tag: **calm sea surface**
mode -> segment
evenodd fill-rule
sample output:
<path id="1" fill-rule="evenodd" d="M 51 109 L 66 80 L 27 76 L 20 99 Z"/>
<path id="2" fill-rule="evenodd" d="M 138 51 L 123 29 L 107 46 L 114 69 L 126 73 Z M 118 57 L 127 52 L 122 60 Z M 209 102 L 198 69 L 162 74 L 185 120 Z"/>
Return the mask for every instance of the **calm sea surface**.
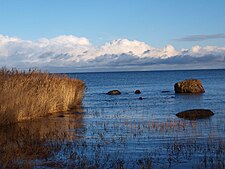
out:
<path id="1" fill-rule="evenodd" d="M 84 113 L 70 112 L 66 113 L 17 124 L 0 128 L 0 154 L 6 154 L 2 160 L 0 156 L 0 168 L 4 168 L 4 165 L 12 168 L 10 160 L 12 158 L 12 164 L 16 161 L 17 168 L 26 168 L 30 166 L 34 166 L 34 168 L 128 168 L 149 168 L 158 169 L 171 168 L 176 169 L 191 168 L 202 169 L 225 168 L 225 70 L 197 70 L 195 71 L 163 71 L 141 72 L 94 73 L 89 73 L 67 74 L 70 78 L 78 78 L 84 80 L 86 84 L 86 90 L 83 102 L 83 109 L 79 110 Z M 205 89 L 206 93 L 195 95 L 174 93 L 174 84 L 179 81 L 192 78 L 201 80 Z M 204 119 L 193 121 L 176 118 L 176 113 L 189 109 L 194 109 L 196 108 L 210 109 L 216 114 L 208 119 Z M 106 94 L 109 90 L 119 89 L 123 94 L 111 96 Z M 140 95 L 134 94 L 136 89 L 142 90 Z M 144 100 L 139 100 L 140 96 Z"/>
<path id="2" fill-rule="evenodd" d="M 195 70 L 191 71 L 162 71 L 140 72 L 93 73 L 68 74 L 69 76 L 81 79 L 85 81 L 87 87 L 83 103 L 84 111 L 83 121 L 85 128 L 84 132 L 86 148 L 81 151 L 90 159 L 96 158 L 96 153 L 99 153 L 99 163 L 104 163 L 106 159 L 115 160 L 127 167 L 139 167 L 150 161 L 153 168 L 169 167 L 176 168 L 203 166 L 209 168 L 225 164 L 225 122 L 225 70 Z M 173 87 L 175 83 L 185 79 L 201 79 L 206 92 L 199 95 L 187 95 L 175 94 Z M 210 109 L 216 114 L 209 119 L 190 121 L 176 118 L 175 114 L 181 111 L 197 108 L 205 108 Z M 122 94 L 117 96 L 106 95 L 107 92 L 115 89 L 121 90 Z M 136 89 L 142 90 L 140 95 L 133 94 Z M 104 165 L 110 168 L 110 162 Z M 145 98 L 139 101 L 139 97 Z"/>

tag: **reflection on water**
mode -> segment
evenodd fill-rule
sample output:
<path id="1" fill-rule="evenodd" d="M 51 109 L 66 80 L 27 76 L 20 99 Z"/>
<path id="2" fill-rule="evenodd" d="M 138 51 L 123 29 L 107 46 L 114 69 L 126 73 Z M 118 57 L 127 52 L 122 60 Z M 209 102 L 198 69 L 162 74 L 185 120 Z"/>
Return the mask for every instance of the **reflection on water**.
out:
<path id="1" fill-rule="evenodd" d="M 1 128 L 0 133 L 1 140 L 0 141 L 0 165 L 7 168 L 30 168 L 28 167 L 44 168 L 48 167 L 53 168 L 86 168 L 90 167 L 99 168 L 169 168 L 223 168 L 225 157 L 225 138 L 219 134 L 224 134 L 224 120 L 214 121 L 210 119 L 206 119 L 197 121 L 191 121 L 180 119 L 168 119 L 164 121 L 158 120 L 144 112 L 139 111 L 135 113 L 131 113 L 133 117 L 122 114 L 125 112 L 118 112 L 112 108 L 112 112 L 96 112 L 92 111 L 84 114 L 78 113 L 74 114 L 69 113 L 59 114 L 43 119 L 30 122 L 19 123 L 14 125 Z"/>
<path id="2" fill-rule="evenodd" d="M 0 166 L 3 168 L 21 168 L 23 165 L 25 169 L 30 166 L 39 164 L 38 159 L 42 163 L 44 159 L 44 161 L 53 159 L 56 160 L 56 156 L 63 153 L 61 151 L 65 148 L 65 144 L 70 144 L 68 143 L 75 142 L 79 139 L 80 140 L 84 139 L 85 133 L 86 131 L 84 127 L 83 120 L 83 113 L 73 113 L 69 112 L 61 114 L 55 114 L 49 117 L 37 119 L 37 120 L 23 122 L 8 126 L 1 127 L 0 130 Z"/>

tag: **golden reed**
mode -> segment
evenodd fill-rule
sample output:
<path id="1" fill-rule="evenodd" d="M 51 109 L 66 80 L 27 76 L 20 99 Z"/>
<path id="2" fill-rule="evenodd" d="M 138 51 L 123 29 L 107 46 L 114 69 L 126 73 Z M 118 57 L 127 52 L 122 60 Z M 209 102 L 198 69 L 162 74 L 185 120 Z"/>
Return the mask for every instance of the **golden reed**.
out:
<path id="1" fill-rule="evenodd" d="M 81 105 L 85 89 L 85 85 L 83 81 L 76 79 L 72 79 L 65 76 L 55 75 L 47 73 L 43 73 L 40 71 L 31 70 L 28 72 L 24 72 L 13 69 L 1 68 L 0 71 L 0 125 L 3 125 L 18 122 L 25 120 L 32 119 L 38 117 L 45 116 L 51 113 L 70 110 L 75 108 L 80 105 Z"/>

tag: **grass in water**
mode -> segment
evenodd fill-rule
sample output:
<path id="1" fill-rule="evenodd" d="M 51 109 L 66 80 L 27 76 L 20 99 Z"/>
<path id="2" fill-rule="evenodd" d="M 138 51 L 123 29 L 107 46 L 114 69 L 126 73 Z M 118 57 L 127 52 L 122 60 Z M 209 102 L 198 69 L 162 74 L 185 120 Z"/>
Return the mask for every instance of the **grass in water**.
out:
<path id="1" fill-rule="evenodd" d="M 4 125 L 43 116 L 45 116 L 51 113 L 73 109 L 81 104 L 83 98 L 85 86 L 84 82 L 80 80 L 76 79 L 72 79 L 65 76 L 54 75 L 47 73 L 43 73 L 40 71 L 31 70 L 26 72 L 19 71 L 15 69 L 0 68 L 0 120 L 1 118 L 0 125 Z"/>

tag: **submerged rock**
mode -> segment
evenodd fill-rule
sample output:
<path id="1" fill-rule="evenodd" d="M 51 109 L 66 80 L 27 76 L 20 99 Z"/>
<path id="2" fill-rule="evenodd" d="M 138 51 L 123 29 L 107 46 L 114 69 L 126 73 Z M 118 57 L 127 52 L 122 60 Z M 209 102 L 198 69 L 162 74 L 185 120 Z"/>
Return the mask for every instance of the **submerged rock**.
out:
<path id="1" fill-rule="evenodd" d="M 163 91 L 160 92 L 162 93 L 167 93 L 171 92 L 167 90 L 163 90 Z"/>
<path id="2" fill-rule="evenodd" d="M 122 93 L 118 90 L 113 90 L 111 91 L 110 91 L 106 94 L 111 95 L 120 95 Z"/>
<path id="3" fill-rule="evenodd" d="M 143 100 L 143 98 L 141 97 L 139 97 L 139 100 Z"/>
<path id="4" fill-rule="evenodd" d="M 135 93 L 136 94 L 141 94 L 141 91 L 140 90 L 136 90 Z"/>
<path id="5" fill-rule="evenodd" d="M 214 115 L 214 114 L 211 110 L 207 109 L 190 109 L 192 110 L 188 110 L 181 112 L 177 113 L 176 115 L 177 117 L 186 119 L 191 120 L 201 119 L 205 118 L 209 118 L 209 117 Z"/>
<path id="6" fill-rule="evenodd" d="M 200 80 L 196 79 L 188 79 L 190 80 L 185 80 L 177 83 L 174 85 L 174 89 L 176 93 L 204 93 L 205 91 Z"/>

